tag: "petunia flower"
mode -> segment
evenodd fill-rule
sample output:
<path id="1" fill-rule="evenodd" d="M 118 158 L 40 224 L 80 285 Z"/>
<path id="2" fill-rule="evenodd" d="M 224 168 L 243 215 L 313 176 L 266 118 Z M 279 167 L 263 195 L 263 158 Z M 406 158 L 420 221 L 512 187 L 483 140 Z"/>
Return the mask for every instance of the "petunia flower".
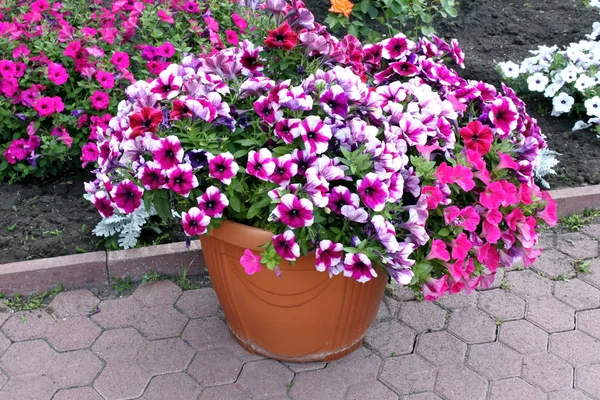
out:
<path id="1" fill-rule="evenodd" d="M 148 190 L 155 190 L 163 188 L 166 185 L 167 181 L 166 173 L 164 169 L 160 167 L 160 165 L 152 161 L 148 161 L 138 172 L 138 177 L 144 186 Z"/>
<path id="2" fill-rule="evenodd" d="M 287 154 L 280 157 L 273 159 L 275 166 L 273 173 L 270 176 L 270 180 L 279 185 L 280 186 L 287 186 L 292 178 L 297 174 L 298 166 L 294 163 L 290 154 Z"/>
<path id="3" fill-rule="evenodd" d="M 139 208 L 143 202 L 141 201 L 144 190 L 137 186 L 131 181 L 129 179 L 125 179 L 118 184 L 113 190 L 112 197 L 118 209 L 125 214 L 130 214 Z"/>
<path id="4" fill-rule="evenodd" d="M 448 166 L 446 162 L 442 162 L 439 166 L 436 172 L 436 176 L 438 180 L 441 184 L 451 184 L 455 183 L 464 190 L 468 191 L 472 190 L 475 186 L 475 182 L 473 180 L 473 174 L 470 168 L 461 165 L 457 165 L 453 167 Z"/>
<path id="5" fill-rule="evenodd" d="M 334 85 L 327 90 L 321 94 L 319 101 L 322 108 L 325 113 L 332 117 L 336 117 L 343 118 L 347 116 L 348 110 L 348 100 L 342 87 L 338 85 Z"/>
<path id="6" fill-rule="evenodd" d="M 335 186 L 328 194 L 328 206 L 334 213 L 341 214 L 341 210 L 343 206 L 350 206 L 356 209 L 359 207 L 360 200 L 357 194 L 351 192 L 347 187 L 341 186 Z"/>
<path id="7" fill-rule="evenodd" d="M 97 209 L 100 214 L 105 218 L 108 218 L 114 215 L 114 210 L 115 206 L 105 191 L 98 191 L 94 193 L 91 201 Z"/>
<path id="8" fill-rule="evenodd" d="M 108 93 L 101 91 L 95 90 L 90 97 L 90 100 L 93 108 L 97 110 L 103 110 L 107 108 L 109 106 L 110 100 Z"/>
<path id="9" fill-rule="evenodd" d="M 262 180 L 267 181 L 273 173 L 275 169 L 275 162 L 274 162 L 270 151 L 266 148 L 262 148 L 257 152 L 253 150 L 248 153 L 248 163 L 246 167 L 246 172 L 250 175 L 254 176 Z"/>
<path id="10" fill-rule="evenodd" d="M 505 138 L 513 131 L 517 128 L 518 120 L 518 112 L 516 106 L 510 98 L 506 97 L 502 97 L 493 101 L 489 113 L 489 118 L 496 128 L 497 132 L 501 138 Z"/>
<path id="11" fill-rule="evenodd" d="M 476 151 L 481 156 L 485 155 L 490 151 L 493 140 L 493 133 L 491 129 L 478 121 L 472 121 L 465 127 L 461 128 L 459 132 L 465 143 L 465 147 L 470 150 Z"/>
<path id="12" fill-rule="evenodd" d="M 232 153 L 226 152 L 214 156 L 211 154 L 207 154 L 209 169 L 209 176 L 215 179 L 217 179 L 222 183 L 228 185 L 230 184 L 232 179 L 237 173 L 239 168 L 237 163 L 235 162 Z"/>
<path id="13" fill-rule="evenodd" d="M 308 116 L 295 128 L 291 131 L 293 136 L 300 136 L 304 143 L 305 149 L 315 154 L 320 154 L 326 152 L 329 146 L 329 140 L 331 139 L 332 135 L 330 126 L 326 124 L 317 116 Z"/>
<path id="14" fill-rule="evenodd" d="M 274 210 L 273 213 L 280 221 L 291 228 L 299 228 L 312 225 L 314 221 L 313 212 L 313 205 L 311 201 L 307 199 L 300 199 L 296 196 L 292 194 L 286 194 L 281 198 L 280 203 Z"/>
<path id="15" fill-rule="evenodd" d="M 355 207 L 351 205 L 345 205 L 341 207 L 341 214 L 347 218 L 350 221 L 361 223 L 366 223 L 368 219 L 368 214 L 364 208 L 360 207 Z"/>
<path id="16" fill-rule="evenodd" d="M 112 56 L 111 59 L 112 64 L 118 69 L 125 69 L 129 68 L 130 64 L 130 62 L 129 55 L 125 52 L 115 51 Z"/>
<path id="17" fill-rule="evenodd" d="M 47 69 L 47 73 L 48 79 L 57 85 L 62 85 L 67 81 L 69 76 L 66 69 L 62 65 L 55 63 L 49 63 Z M 0 74 L 2 71 L 1 65 L 0 67 Z"/>
<path id="18" fill-rule="evenodd" d="M 372 267 L 372 264 L 370 260 L 366 255 L 361 253 L 356 254 L 346 253 L 344 260 L 344 276 L 352 278 L 359 282 L 364 283 L 378 276 L 376 272 Z"/>
<path id="19" fill-rule="evenodd" d="M 82 164 L 82 168 L 86 167 L 88 163 L 95 162 L 98 160 L 99 151 L 96 143 L 92 143 L 90 142 L 83 146 L 81 155 L 80 160 L 84 162 Z"/>
<path id="20" fill-rule="evenodd" d="M 460 233 L 454 241 L 452 247 L 452 258 L 456 260 L 464 260 L 471 249 L 472 248 L 472 244 L 465 233 Z"/>
<path id="21" fill-rule="evenodd" d="M 183 159 L 184 151 L 179 140 L 176 136 L 171 135 L 159 140 L 155 141 L 152 146 L 152 154 L 156 163 L 162 168 L 166 170 L 169 170 L 179 165 Z"/>
<path id="22" fill-rule="evenodd" d="M 435 239 L 431 242 L 431 247 L 430 251 L 426 257 L 426 260 L 439 259 L 448 262 L 450 259 L 450 254 L 447 249 L 446 245 L 443 240 Z"/>
<path id="23" fill-rule="evenodd" d="M 393 253 L 398 252 L 399 244 L 396 239 L 396 232 L 394 226 L 381 215 L 376 215 L 371 219 L 371 223 L 375 229 L 378 238 L 381 243 L 388 252 Z"/>
<path id="24" fill-rule="evenodd" d="M 438 299 L 448 291 L 449 287 L 447 281 L 447 274 L 438 279 L 431 278 L 426 282 L 423 285 L 421 289 L 425 300 L 430 301 L 434 301 Z"/>
<path id="25" fill-rule="evenodd" d="M 114 75 L 108 72 L 104 71 L 98 71 L 95 76 L 99 84 L 105 89 L 109 89 L 113 88 L 115 83 L 114 79 Z"/>
<path id="26" fill-rule="evenodd" d="M 244 269 L 245 273 L 248 275 L 252 275 L 260 271 L 261 269 L 260 257 L 255 255 L 251 250 L 247 249 L 243 252 L 243 256 L 240 259 L 240 263 Z"/>
<path id="27" fill-rule="evenodd" d="M 178 165 L 167 173 L 168 180 L 167 184 L 167 188 L 184 197 L 188 197 L 192 189 L 196 188 L 199 184 L 197 179 L 190 164 L 182 164 Z"/>
<path id="28" fill-rule="evenodd" d="M 288 261 L 295 261 L 300 255 L 300 247 L 296 242 L 294 233 L 290 230 L 286 230 L 283 234 L 275 235 L 272 238 L 274 248 L 279 256 Z"/>
<path id="29" fill-rule="evenodd" d="M 317 247 L 316 252 L 315 266 L 318 272 L 323 272 L 328 271 L 330 276 L 338 275 L 343 269 L 342 256 L 343 258 L 343 245 L 340 243 L 336 243 L 329 240 L 322 240 Z"/>
<path id="30" fill-rule="evenodd" d="M 221 218 L 225 209 L 229 204 L 227 197 L 215 186 L 209 186 L 204 193 L 198 201 L 198 208 L 202 211 L 208 216 L 212 218 Z"/>
<path id="31" fill-rule="evenodd" d="M 189 212 L 182 212 L 182 224 L 184 232 L 187 236 L 199 236 L 204 234 L 207 232 L 207 228 L 211 221 L 210 217 L 204 214 L 201 210 L 196 207 L 194 207 L 187 211 Z"/>
<path id="32" fill-rule="evenodd" d="M 299 134 L 299 129 L 294 129 L 299 126 L 301 120 L 294 118 L 281 118 L 275 125 L 274 129 L 274 133 L 286 143 L 290 145 L 297 136 L 293 136 Z"/>
<path id="33" fill-rule="evenodd" d="M 272 48 L 282 48 L 286 50 L 290 50 L 296 46 L 297 41 L 297 37 L 296 33 L 292 30 L 287 22 L 285 22 L 276 28 L 277 29 L 267 31 L 267 36 L 264 42 L 267 47 Z"/>
<path id="34" fill-rule="evenodd" d="M 378 176 L 373 173 L 369 173 L 362 179 L 357 181 L 357 189 L 364 204 L 375 211 L 379 212 L 384 208 L 389 196 L 389 192 L 387 186 L 382 182 Z"/>

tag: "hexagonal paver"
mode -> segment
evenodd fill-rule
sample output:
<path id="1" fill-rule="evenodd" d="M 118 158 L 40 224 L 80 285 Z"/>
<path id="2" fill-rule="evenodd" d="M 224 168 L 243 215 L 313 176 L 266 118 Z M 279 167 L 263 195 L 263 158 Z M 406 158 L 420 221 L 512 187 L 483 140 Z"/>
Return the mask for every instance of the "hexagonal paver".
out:
<path id="1" fill-rule="evenodd" d="M 565 331 L 574 329 L 575 325 L 574 318 L 574 310 L 560 301 L 553 297 L 542 299 L 533 299 L 528 302 L 526 314 L 526 319 L 537 325 L 546 331 L 550 333 Z"/>
<path id="2" fill-rule="evenodd" d="M 105 331 L 92 346 L 92 351 L 103 359 L 110 363 L 118 363 L 122 361 L 137 358 L 137 354 L 142 351 L 147 341 L 141 336 L 139 332 L 132 328 L 120 329 Z"/>
<path id="3" fill-rule="evenodd" d="M 569 281 L 559 281 L 555 282 L 554 291 L 554 296 L 559 300 L 577 310 L 596 308 L 600 307 L 600 291 L 592 286 L 578 279 L 573 279 Z"/>
<path id="4" fill-rule="evenodd" d="M 361 371 L 360 376 L 354 381 L 349 383 L 356 383 L 359 381 L 374 381 L 377 377 L 382 362 L 381 358 L 364 347 L 363 347 L 340 359 L 330 362 L 327 367 L 327 370 L 345 379 L 350 376 L 354 375 L 356 371 Z"/>
<path id="5" fill-rule="evenodd" d="M 496 325 L 494 320 L 490 316 L 477 309 L 467 308 L 456 311 L 451 314 L 448 326 L 448 330 L 455 334 L 461 339 L 468 344 L 481 343 L 494 341 L 496 337 Z"/>
<path id="6" fill-rule="evenodd" d="M 425 301 L 415 301 L 411 302 L 407 302 L 402 305 L 399 316 L 399 319 L 414 329 L 419 333 L 427 331 L 438 331 L 444 328 L 447 315 L 447 311 L 433 303 Z"/>
<path id="7" fill-rule="evenodd" d="M 294 400 L 313 400 L 321 398 L 332 400 L 343 399 L 345 394 L 348 390 L 349 385 L 355 382 L 349 382 L 344 378 L 326 368 L 323 370 L 316 370 L 298 373 L 295 378 L 289 393 Z M 215 400 L 221 400 L 221 398 L 215 398 Z"/>
<path id="8" fill-rule="evenodd" d="M 103 400 L 101 396 L 91 387 L 79 387 L 81 388 L 66 389 L 58 391 L 52 400 Z"/>
<path id="9" fill-rule="evenodd" d="M 573 366 L 578 367 L 590 364 L 600 363 L 600 342 L 581 331 L 569 331 L 550 335 L 550 352 L 569 362 Z"/>
<path id="10" fill-rule="evenodd" d="M 535 272 L 531 270 L 525 270 L 523 271 L 511 271 L 506 274 L 506 281 L 509 286 L 510 291 L 526 299 L 541 298 L 551 296 L 552 285 L 551 281 L 540 276 Z"/>
<path id="11" fill-rule="evenodd" d="M 535 262 L 532 268 L 543 273 L 544 274 L 549 277 L 566 276 L 573 272 L 573 261 L 571 258 L 556 250 L 549 249 L 542 252 L 542 253 Z"/>
<path id="12" fill-rule="evenodd" d="M 140 304 L 132 298 L 128 297 L 123 299 L 109 300 L 102 301 L 98 306 L 99 312 L 95 314 L 91 317 L 93 321 L 100 325 L 103 329 L 112 329 L 129 327 L 133 326 L 134 318 L 142 312 Z"/>
<path id="13" fill-rule="evenodd" d="M 173 305 L 182 293 L 181 288 L 174 283 L 168 280 L 161 280 L 153 282 L 140 284 L 131 297 L 137 301 L 142 305 L 148 307 L 154 307 L 157 305 Z"/>
<path id="14" fill-rule="evenodd" d="M 577 328 L 582 331 L 596 338 L 596 339 L 600 339 L 600 308 L 595 310 L 581 311 L 577 313 L 576 317 L 577 323 Z"/>
<path id="15" fill-rule="evenodd" d="M 389 400 L 397 400 L 398 396 L 392 391 L 380 382 L 376 381 L 367 385 L 361 383 L 350 386 L 343 400 L 362 400 L 366 399 Z"/>
<path id="16" fill-rule="evenodd" d="M 231 346 L 239 346 L 232 337 L 230 332 L 225 322 L 215 316 L 202 319 L 198 319 L 190 320 L 185 329 L 181 337 L 185 340 L 197 350 L 200 351 Z"/>
<path id="17" fill-rule="evenodd" d="M 319 362 L 299 363 L 293 363 L 285 362 L 283 363 L 295 373 L 315 370 L 319 370 L 325 368 L 327 364 L 326 362 Z"/>
<path id="18" fill-rule="evenodd" d="M 547 400 L 547 395 L 537 388 L 529 384 L 520 378 L 515 377 L 497 381 L 491 382 L 490 400 L 506 400 L 510 399 L 529 400 Z"/>
<path id="19" fill-rule="evenodd" d="M 564 361 L 552 354 L 546 353 L 539 353 L 541 354 L 529 355 L 524 358 L 523 367 L 523 379 L 546 392 L 556 391 L 563 389 L 568 389 L 573 387 L 573 368 Z"/>
<path id="20" fill-rule="evenodd" d="M 596 398 L 600 398 L 600 364 L 594 364 L 577 368 L 576 374 L 575 387 L 588 394 Z"/>
<path id="21" fill-rule="evenodd" d="M 189 376 L 185 372 L 165 375 L 155 376 L 150 382 L 143 396 L 138 399 L 141 400 L 163 400 L 168 398 L 170 400 L 183 400 L 196 399 L 201 391 L 200 386 Z"/>
<path id="22" fill-rule="evenodd" d="M 578 390 L 571 389 L 564 390 L 548 393 L 548 400 L 566 400 L 564 399 L 573 400 L 591 400 L 593 399 Z"/>
<path id="23" fill-rule="evenodd" d="M 0 393 L 2 400 L 46 400 L 50 399 L 57 388 L 50 378 L 41 375 L 39 376 L 22 376 L 15 378 L 13 378 L 5 385 Z"/>
<path id="24" fill-rule="evenodd" d="M 82 317 L 77 316 L 56 320 L 54 324 L 50 326 L 46 334 L 48 340 L 57 351 L 67 351 L 88 348 L 101 333 L 101 328 L 87 317 Z"/>
<path id="25" fill-rule="evenodd" d="M 22 341 L 42 338 L 44 337 L 49 326 L 53 325 L 55 321 L 51 315 L 42 310 L 38 310 L 34 311 L 22 312 L 15 313 L 6 321 L 2 327 L 2 330 L 7 337 L 13 341 Z"/>
<path id="26" fill-rule="evenodd" d="M 600 240 L 600 224 L 596 223 L 592 223 L 582 227 L 581 232 L 588 235 L 589 236 L 598 240 Z"/>
<path id="27" fill-rule="evenodd" d="M 141 353 L 135 358 L 141 368 L 153 375 L 160 375 L 169 373 L 173 373 L 185 370 L 194 355 L 194 349 L 180 338 L 171 338 L 169 339 L 157 340 L 146 343 Z"/>
<path id="28" fill-rule="evenodd" d="M 72 291 L 62 292 L 57 295 L 48 306 L 48 311 L 58 318 L 75 317 L 75 316 L 86 317 L 95 313 L 96 308 L 100 301 L 95 295 L 88 290 L 74 290 Z"/>
<path id="29" fill-rule="evenodd" d="M 386 358 L 380 378 L 383 382 L 392 387 L 401 395 L 424 391 L 431 391 L 434 387 L 436 373 L 436 369 L 423 358 L 415 354 L 406 355 L 404 356 Z"/>
<path id="30" fill-rule="evenodd" d="M 36 340 L 32 341 L 13 343 L 0 359 L 0 364 L 7 373 L 12 377 L 16 377 L 22 375 L 41 375 L 45 373 L 49 365 L 56 360 L 58 355 L 44 340 Z"/>
<path id="31" fill-rule="evenodd" d="M 151 375 L 141 369 L 133 359 L 128 362 L 124 361 L 114 364 L 108 363 L 99 376 L 95 381 L 93 385 L 94 389 L 107 400 L 116 400 L 137 398 L 142 395 L 150 381 Z"/>
<path id="32" fill-rule="evenodd" d="M 403 398 L 405 400 L 442 400 L 438 395 L 432 392 L 425 392 L 423 393 L 419 393 L 411 395 L 409 395 Z"/>
<path id="33" fill-rule="evenodd" d="M 448 400 L 481 400 L 485 398 L 488 388 L 488 381 L 473 371 L 463 366 L 445 366 L 440 368 L 435 386 L 435 390 L 441 395 Z"/>
<path id="34" fill-rule="evenodd" d="M 201 289 L 185 291 L 177 301 L 175 307 L 191 318 L 202 318 L 217 315 L 220 307 L 216 294 L 212 288 L 203 288 Z"/>
<path id="35" fill-rule="evenodd" d="M 523 318 L 525 311 L 525 301 L 513 294 L 505 290 L 499 289 L 480 292 L 478 298 L 478 305 L 480 309 L 488 313 L 498 320 L 506 321 Z"/>
<path id="36" fill-rule="evenodd" d="M 557 239 L 557 249 L 575 259 L 583 259 L 594 258 L 598 256 L 598 242 L 584 234 L 580 233 L 562 233 Z"/>
<path id="37" fill-rule="evenodd" d="M 187 372 L 205 387 L 215 386 L 232 383 L 236 381 L 244 363 L 241 359 L 236 356 L 232 351 L 226 348 L 209 350 L 197 353 L 187 370 Z"/>
<path id="38" fill-rule="evenodd" d="M 201 400 L 225 400 L 223 399 L 232 400 L 252 400 L 251 395 L 246 392 L 241 384 L 231 384 L 229 385 L 219 386 L 205 389 L 202 393 L 199 398 Z"/>
<path id="39" fill-rule="evenodd" d="M 285 396 L 288 386 L 294 377 L 294 373 L 282 364 L 274 360 L 262 360 L 246 363 L 243 367 L 237 382 L 245 387 L 246 391 L 250 393 L 257 399 L 263 399 L 278 396 Z"/>
<path id="40" fill-rule="evenodd" d="M 11 342 L 5 335 L 0 332 L 0 356 L 7 350 L 11 343 Z"/>
<path id="41" fill-rule="evenodd" d="M 90 384 L 102 369 L 103 365 L 102 361 L 89 350 L 79 350 L 60 354 L 47 368 L 47 375 L 52 378 L 55 383 L 61 387 L 85 386 Z"/>
<path id="42" fill-rule="evenodd" d="M 383 356 L 408 354 L 413 351 L 415 336 L 415 332 L 407 326 L 401 324 L 394 320 L 389 321 L 384 321 L 374 324 L 369 330 L 365 339 L 365 342 L 367 346 Z"/>
<path id="43" fill-rule="evenodd" d="M 504 322 L 500 327 L 498 337 L 499 341 L 506 344 L 510 347 L 516 350 L 522 354 L 528 354 L 546 351 L 548 346 L 548 334 L 540 328 L 525 320 Z"/>
<path id="44" fill-rule="evenodd" d="M 469 354 L 467 360 L 467 365 L 474 370 L 490 380 L 495 380 L 520 375 L 522 358 L 518 353 L 501 343 L 497 342 L 489 343 L 470 345 Z"/>
<path id="45" fill-rule="evenodd" d="M 463 364 L 467 348 L 466 344 L 451 334 L 445 331 L 427 333 L 420 335 L 417 341 L 416 352 L 433 364 L 437 366 L 457 364 Z"/>
<path id="46" fill-rule="evenodd" d="M 410 301 L 415 299 L 415 295 L 414 291 L 407 287 L 399 284 L 394 281 L 386 287 L 386 292 L 391 296 L 397 300 L 402 301 Z"/>
<path id="47" fill-rule="evenodd" d="M 477 307 L 477 301 L 479 292 L 475 292 L 468 295 L 462 293 L 451 295 L 447 295 L 443 296 L 434 303 L 448 310 L 453 311 L 464 308 L 473 307 Z"/>
<path id="48" fill-rule="evenodd" d="M 140 313 L 133 317 L 133 326 L 139 330 L 144 336 L 151 340 L 166 338 L 179 337 L 188 321 L 187 317 L 178 311 L 171 305 L 156 305 L 158 306 L 143 309 Z"/>

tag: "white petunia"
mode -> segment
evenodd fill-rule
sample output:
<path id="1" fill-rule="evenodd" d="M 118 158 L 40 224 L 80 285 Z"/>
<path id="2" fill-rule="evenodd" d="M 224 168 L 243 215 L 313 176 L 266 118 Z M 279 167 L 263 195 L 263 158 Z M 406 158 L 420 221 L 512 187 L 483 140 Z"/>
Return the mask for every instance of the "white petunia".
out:
<path id="1" fill-rule="evenodd" d="M 563 87 L 563 83 L 554 82 L 545 89 L 544 96 L 549 98 L 550 97 L 554 97 L 558 91 L 559 90 Z"/>
<path id="2" fill-rule="evenodd" d="M 504 62 L 499 64 L 499 66 L 505 78 L 509 78 L 513 79 L 518 77 L 519 75 L 519 65 L 516 64 L 510 61 L 506 62 Z"/>
<path id="3" fill-rule="evenodd" d="M 590 77 L 584 74 L 579 76 L 579 77 L 575 83 L 575 88 L 578 90 L 583 93 L 585 90 L 595 85 L 595 79 Z"/>
<path id="4" fill-rule="evenodd" d="M 576 122 L 572 129 L 572 131 L 576 131 L 585 129 L 591 126 L 592 125 L 581 120 Z"/>
<path id="5" fill-rule="evenodd" d="M 534 74 L 527 78 L 528 90 L 536 92 L 543 92 L 548 84 L 549 80 L 544 74 L 538 72 Z"/>
<path id="6" fill-rule="evenodd" d="M 600 97 L 596 96 L 592 97 L 594 98 L 587 99 L 584 103 L 585 107 L 586 107 L 586 111 L 589 116 L 598 117 L 600 117 Z"/>
<path id="7" fill-rule="evenodd" d="M 566 93 L 562 92 L 558 96 L 553 97 L 553 108 L 552 115 L 559 115 L 563 113 L 569 113 L 574 103 L 574 98 Z"/>
<path id="8" fill-rule="evenodd" d="M 589 6 L 591 7 L 600 8 L 600 0 L 590 0 Z"/>
<path id="9" fill-rule="evenodd" d="M 569 64 L 560 74 L 561 77 L 565 82 L 570 83 L 574 82 L 577 79 L 579 70 L 573 64 Z"/>

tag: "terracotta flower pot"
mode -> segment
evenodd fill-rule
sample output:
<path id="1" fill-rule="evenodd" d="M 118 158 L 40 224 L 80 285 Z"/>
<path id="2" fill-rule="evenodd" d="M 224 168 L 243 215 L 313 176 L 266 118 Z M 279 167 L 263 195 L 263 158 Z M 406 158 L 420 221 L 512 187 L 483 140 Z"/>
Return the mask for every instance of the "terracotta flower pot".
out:
<path id="1" fill-rule="evenodd" d="M 259 253 L 259 245 L 269 242 L 272 233 L 225 220 L 219 228 L 211 231 L 210 236 L 201 237 L 206 264 L 215 290 L 234 338 L 249 351 L 282 361 L 299 362 L 327 361 L 339 358 L 353 351 L 361 345 L 368 329 L 374 321 L 383 296 L 388 276 L 382 272 L 374 279 L 364 284 L 340 275 L 330 279 L 328 273 L 316 272 L 314 256 L 301 257 L 293 267 L 286 262 L 280 266 L 282 275 L 279 279 L 274 272 L 265 268 L 254 275 L 247 275 L 239 261 L 246 248 Z"/>

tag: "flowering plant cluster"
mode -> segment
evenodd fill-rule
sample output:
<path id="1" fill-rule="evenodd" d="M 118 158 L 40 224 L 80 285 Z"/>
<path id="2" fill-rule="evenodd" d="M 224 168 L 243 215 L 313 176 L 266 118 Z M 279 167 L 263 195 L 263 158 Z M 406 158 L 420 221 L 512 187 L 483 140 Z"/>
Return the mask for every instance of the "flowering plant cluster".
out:
<path id="1" fill-rule="evenodd" d="M 426 300 L 491 284 L 497 268 L 520 261 L 529 266 L 537 256 L 537 223 L 556 223 L 555 202 L 534 184 L 533 169 L 545 143 L 535 120 L 527 115 L 524 103 L 506 86 L 501 93 L 487 83 L 464 80 L 442 61 L 446 56 L 461 66 L 464 56 L 456 41 L 448 43 L 434 36 L 414 42 L 399 34 L 376 44 L 362 45 L 353 35 L 337 40 L 316 22 L 300 0 L 289 4 L 276 0 L 270 0 L 258 5 L 259 13 L 245 12 L 258 41 L 243 40 L 238 46 L 184 58 L 180 64 L 170 64 L 155 81 L 138 81 L 126 90 L 127 97 L 106 129 L 97 129 L 97 179 L 85 185 L 90 199 L 104 217 L 153 207 L 165 219 L 180 215 L 184 232 L 191 238 L 206 234 L 224 218 L 268 230 L 274 234 L 259 256 L 247 249 L 239 261 L 249 275 L 267 267 L 280 275 L 279 265 L 307 255 L 315 256 L 315 268 L 331 276 L 340 274 L 363 283 L 386 272 L 394 280 L 423 293 Z"/>
<path id="2" fill-rule="evenodd" d="M 95 140 L 96 127 L 106 128 L 128 86 L 138 80 L 156 76 L 170 64 L 192 49 L 224 48 L 226 43 L 238 44 L 238 35 L 246 31 L 247 25 L 241 17 L 230 13 L 231 4 L 227 2 L 188 0 L 184 1 L 128 0 L 111 1 L 107 7 L 102 0 L 31 1 L 0 0 L 0 181 L 15 181 L 29 175 L 40 177 L 57 173 L 79 159 L 83 147 L 84 151 L 81 159 L 84 165 L 95 160 L 92 147 L 86 143 Z"/>
<path id="3" fill-rule="evenodd" d="M 343 28 L 350 34 L 358 38 L 373 41 L 381 40 L 383 34 L 390 37 L 399 32 L 411 33 L 416 37 L 420 35 L 428 35 L 435 32 L 433 25 L 434 18 L 440 17 L 444 18 L 457 16 L 457 3 L 453 0 L 362 0 L 356 4 L 348 0 L 330 0 L 331 4 L 330 13 L 324 22 L 335 32 Z"/>
<path id="4" fill-rule="evenodd" d="M 532 51 L 533 56 L 524 59 L 519 65 L 511 61 L 500 63 L 498 69 L 502 77 L 519 92 L 535 96 L 542 96 L 551 100 L 552 106 L 551 115 L 574 114 L 583 119 L 577 121 L 573 127 L 573 131 L 582 130 L 594 125 L 600 134 L 600 22 L 594 22 L 592 33 L 587 35 L 587 40 L 582 40 L 560 49 L 555 45 L 550 47 L 543 45 Z M 600 8 L 600 2 L 592 1 L 589 6 Z"/>

